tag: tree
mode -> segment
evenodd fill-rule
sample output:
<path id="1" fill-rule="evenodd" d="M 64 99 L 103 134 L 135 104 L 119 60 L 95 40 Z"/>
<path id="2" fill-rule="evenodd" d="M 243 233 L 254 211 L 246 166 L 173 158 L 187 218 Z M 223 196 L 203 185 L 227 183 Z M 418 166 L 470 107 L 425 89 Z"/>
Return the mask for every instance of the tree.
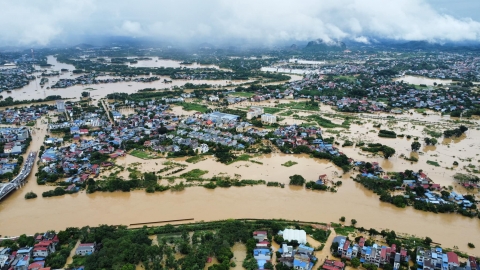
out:
<path id="1" fill-rule="evenodd" d="M 412 151 L 416 151 L 415 152 L 419 150 L 421 146 L 421 144 L 417 141 L 416 141 L 412 143 L 411 146 Z"/>
<path id="2" fill-rule="evenodd" d="M 251 257 L 251 258 L 244 260 L 244 261 L 242 265 L 245 269 L 250 270 L 254 270 L 258 269 L 257 260 L 256 262 L 255 258 Z"/>
<path id="3" fill-rule="evenodd" d="M 295 175 L 289 177 L 290 179 L 290 185 L 292 185 L 303 186 L 306 180 L 305 179 L 303 176 L 295 174 Z"/>
<path id="4" fill-rule="evenodd" d="M 351 264 L 353 268 L 358 268 L 360 265 L 360 260 L 356 257 L 351 260 Z"/>
<path id="5" fill-rule="evenodd" d="M 429 237 L 425 237 L 424 242 L 425 244 L 429 246 L 432 242 L 432 239 Z"/>
<path id="6" fill-rule="evenodd" d="M 339 219 L 341 222 L 345 222 L 345 217 L 343 216 Z"/>
<path id="7" fill-rule="evenodd" d="M 274 268 L 273 264 L 270 262 L 268 262 L 264 264 L 264 269 L 269 269 L 273 270 Z"/>
<path id="8" fill-rule="evenodd" d="M 85 91 L 84 90 L 81 94 L 81 96 L 85 98 L 90 96 L 90 93 Z"/>
<path id="9" fill-rule="evenodd" d="M 351 219 L 351 223 L 354 227 L 357 223 L 358 222 L 354 219 Z"/>
<path id="10" fill-rule="evenodd" d="M 392 148 L 384 145 L 382 149 L 383 154 L 385 159 L 387 159 L 395 154 L 396 150 Z"/>

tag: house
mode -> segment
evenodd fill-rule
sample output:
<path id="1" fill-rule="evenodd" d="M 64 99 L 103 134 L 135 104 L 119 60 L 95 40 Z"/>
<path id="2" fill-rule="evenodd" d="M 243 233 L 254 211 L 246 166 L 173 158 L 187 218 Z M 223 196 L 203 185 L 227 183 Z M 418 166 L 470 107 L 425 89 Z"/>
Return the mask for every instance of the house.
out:
<path id="1" fill-rule="evenodd" d="M 55 245 L 53 241 L 49 240 L 43 240 L 38 243 L 34 245 L 33 250 L 33 256 L 34 258 L 38 257 L 42 257 L 44 258 L 48 256 L 50 254 L 54 252 L 55 252 Z"/>
<path id="2" fill-rule="evenodd" d="M 450 269 L 453 269 L 454 267 L 458 267 L 460 266 L 457 253 L 452 252 L 447 252 L 446 254 L 448 258 L 448 265 Z"/>
<path id="3" fill-rule="evenodd" d="M 83 243 L 85 244 L 80 244 L 77 248 L 75 252 L 76 256 L 77 255 L 83 256 L 88 255 L 94 252 L 96 247 L 95 243 Z"/>
<path id="4" fill-rule="evenodd" d="M 327 270 L 342 270 L 345 268 L 345 264 L 344 263 L 340 261 L 330 260 L 325 260 L 324 264 L 322 265 L 322 269 Z"/>
<path id="5" fill-rule="evenodd" d="M 253 234 L 253 238 L 259 241 L 262 241 L 267 240 L 267 231 L 254 231 Z"/>
<path id="6" fill-rule="evenodd" d="M 291 241 L 295 240 L 300 244 L 306 244 L 306 232 L 303 230 L 285 229 L 282 233 L 283 238 L 287 241 Z"/>
<path id="7" fill-rule="evenodd" d="M 277 122 L 276 115 L 268 114 L 264 114 L 262 115 L 261 116 L 261 121 L 264 123 L 269 124 L 273 124 Z"/>

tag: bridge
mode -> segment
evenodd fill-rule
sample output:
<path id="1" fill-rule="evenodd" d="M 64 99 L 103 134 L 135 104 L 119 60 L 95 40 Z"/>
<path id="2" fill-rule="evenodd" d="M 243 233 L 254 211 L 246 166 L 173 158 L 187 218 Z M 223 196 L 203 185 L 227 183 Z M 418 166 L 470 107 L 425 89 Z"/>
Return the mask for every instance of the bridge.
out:
<path id="1" fill-rule="evenodd" d="M 8 183 L 0 186 L 0 200 L 4 199 L 4 198 L 14 190 L 20 188 L 24 183 L 27 178 L 31 172 L 32 168 L 33 168 L 36 156 L 37 153 L 32 151 L 33 152 L 30 152 L 21 170 L 17 176 Z"/>

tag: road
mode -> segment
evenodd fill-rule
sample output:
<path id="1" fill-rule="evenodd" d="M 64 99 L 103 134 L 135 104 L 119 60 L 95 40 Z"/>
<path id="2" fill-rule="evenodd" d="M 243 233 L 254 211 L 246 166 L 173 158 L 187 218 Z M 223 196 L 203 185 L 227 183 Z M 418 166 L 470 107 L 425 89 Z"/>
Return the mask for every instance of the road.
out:
<path id="1" fill-rule="evenodd" d="M 30 152 L 21 170 L 17 176 L 8 183 L 1 186 L 0 187 L 0 201 L 4 198 L 14 190 L 19 188 L 24 182 L 27 178 L 31 172 L 32 168 L 33 168 L 37 153 L 32 151 L 33 152 Z"/>

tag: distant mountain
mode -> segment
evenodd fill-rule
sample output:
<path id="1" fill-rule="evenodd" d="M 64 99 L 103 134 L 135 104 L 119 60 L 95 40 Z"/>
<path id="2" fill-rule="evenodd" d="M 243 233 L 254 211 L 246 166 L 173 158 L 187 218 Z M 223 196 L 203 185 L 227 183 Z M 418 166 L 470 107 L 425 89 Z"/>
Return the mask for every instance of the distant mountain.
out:
<path id="1" fill-rule="evenodd" d="M 298 50 L 298 46 L 296 44 L 292 44 L 289 48 L 291 50 Z"/>
<path id="2" fill-rule="evenodd" d="M 308 42 L 308 43 L 304 49 L 310 51 L 341 51 L 346 49 L 346 46 L 344 42 L 338 41 L 325 42 L 325 41 L 321 39 L 319 39 L 312 41 Z"/>

